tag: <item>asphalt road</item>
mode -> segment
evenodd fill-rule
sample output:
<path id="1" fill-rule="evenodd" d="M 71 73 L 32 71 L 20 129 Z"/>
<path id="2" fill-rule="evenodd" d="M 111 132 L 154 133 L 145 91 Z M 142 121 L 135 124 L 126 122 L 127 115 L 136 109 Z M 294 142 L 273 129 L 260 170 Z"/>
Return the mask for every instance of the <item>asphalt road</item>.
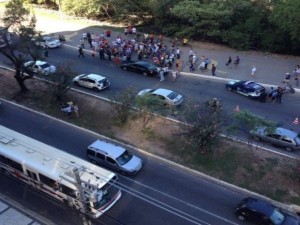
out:
<path id="1" fill-rule="evenodd" d="M 147 225 L 162 224 L 182 225 L 199 224 L 203 225 L 212 224 L 234 225 L 239 223 L 234 215 L 234 208 L 241 199 L 248 194 L 241 192 L 234 188 L 219 184 L 218 182 L 206 179 L 201 175 L 148 155 L 141 152 L 137 152 L 145 161 L 145 166 L 141 172 L 135 177 L 125 177 L 120 175 L 120 182 L 123 186 L 123 196 L 119 202 L 104 216 L 103 216 L 93 224 L 120 225 L 138 225 L 143 224 Z M 16 106 L 9 103 L 4 102 L 0 111 L 0 124 L 43 142 L 66 151 L 85 159 L 85 149 L 91 142 L 98 138 L 103 138 L 98 135 L 87 131 Z M 57 224 L 61 225 L 74 224 L 72 225 L 82 224 L 81 220 L 76 213 L 71 210 L 32 191 L 28 187 L 21 185 L 15 181 L 1 177 L 0 191 L 13 198 L 25 206 L 45 216 Z"/>

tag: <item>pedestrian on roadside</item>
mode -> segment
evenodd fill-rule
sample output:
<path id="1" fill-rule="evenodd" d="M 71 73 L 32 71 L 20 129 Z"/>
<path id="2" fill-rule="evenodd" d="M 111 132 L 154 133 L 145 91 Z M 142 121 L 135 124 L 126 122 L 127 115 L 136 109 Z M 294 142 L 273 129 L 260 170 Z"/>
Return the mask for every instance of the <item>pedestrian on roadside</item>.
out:
<path id="1" fill-rule="evenodd" d="M 164 75 L 164 70 L 161 68 L 159 68 L 160 81 L 164 81 L 165 80 Z"/>
<path id="2" fill-rule="evenodd" d="M 177 48 L 176 53 L 176 58 L 179 59 L 180 59 L 180 54 L 181 52 L 179 48 Z"/>
<path id="3" fill-rule="evenodd" d="M 207 57 L 204 62 L 205 62 L 204 68 L 206 72 L 207 69 L 208 70 L 209 59 Z"/>
<path id="4" fill-rule="evenodd" d="M 84 59 L 84 52 L 82 47 L 80 46 L 78 50 L 79 52 L 78 58 L 79 57 L 83 57 Z"/>
<path id="5" fill-rule="evenodd" d="M 251 72 L 251 76 L 255 76 L 256 72 L 256 68 L 257 67 L 253 66 Z"/>
<path id="6" fill-rule="evenodd" d="M 127 35 L 128 33 L 128 28 L 126 26 L 124 29 L 124 35 Z"/>
<path id="7" fill-rule="evenodd" d="M 277 90 L 276 102 L 281 103 L 282 97 L 282 96 L 284 92 L 282 87 L 278 87 Z"/>
<path id="8" fill-rule="evenodd" d="M 48 57 L 49 54 L 46 46 L 45 45 L 43 52 L 44 52 L 44 56 L 47 57 Z"/>
<path id="9" fill-rule="evenodd" d="M 173 70 L 172 73 L 173 82 L 175 82 L 177 78 L 178 72 L 179 71 Z"/>
<path id="10" fill-rule="evenodd" d="M 227 64 L 226 62 L 226 66 L 230 66 L 232 62 L 232 59 L 230 55 L 228 58 Z"/>
<path id="11" fill-rule="evenodd" d="M 216 70 L 216 66 L 213 64 L 212 63 L 211 73 L 212 71 L 212 76 L 216 76 L 216 72 L 215 74 Z"/>
<path id="12" fill-rule="evenodd" d="M 235 65 L 238 65 L 240 63 L 240 59 L 239 56 L 237 56 L 235 61 L 234 62 Z"/>
<path id="13" fill-rule="evenodd" d="M 111 34 L 111 30 L 107 29 L 109 30 L 106 30 L 106 37 L 109 38 L 110 38 Z"/>
<path id="14" fill-rule="evenodd" d="M 268 92 L 268 99 L 270 103 L 272 99 L 272 95 L 274 91 L 274 89 L 272 86 Z"/>
<path id="15" fill-rule="evenodd" d="M 285 80 L 284 78 L 283 83 L 288 84 L 286 85 L 290 84 L 290 81 L 291 77 L 290 73 L 286 73 Z"/>

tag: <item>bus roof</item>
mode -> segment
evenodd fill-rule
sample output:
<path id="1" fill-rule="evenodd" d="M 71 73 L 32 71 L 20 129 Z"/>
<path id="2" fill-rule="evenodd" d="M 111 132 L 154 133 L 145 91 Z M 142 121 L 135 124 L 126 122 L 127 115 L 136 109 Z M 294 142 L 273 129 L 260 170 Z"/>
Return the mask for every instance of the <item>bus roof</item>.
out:
<path id="1" fill-rule="evenodd" d="M 0 154 L 18 162 L 28 169 L 42 174 L 65 185 L 75 189 L 75 181 L 72 170 L 78 168 L 81 181 L 91 186 L 101 188 L 111 179 L 116 176 L 114 173 L 104 169 L 72 155 L 43 143 L 19 133 L 0 125 Z"/>

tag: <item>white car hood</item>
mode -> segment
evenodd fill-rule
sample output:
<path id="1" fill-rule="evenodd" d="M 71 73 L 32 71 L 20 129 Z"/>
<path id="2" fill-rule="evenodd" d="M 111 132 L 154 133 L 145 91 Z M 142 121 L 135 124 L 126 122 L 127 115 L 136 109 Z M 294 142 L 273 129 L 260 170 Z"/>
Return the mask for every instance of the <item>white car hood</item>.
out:
<path id="1" fill-rule="evenodd" d="M 122 165 L 122 168 L 125 168 L 123 169 L 129 172 L 139 171 L 141 168 L 142 164 L 142 160 L 139 158 L 133 155 L 133 156 L 130 161 L 129 160 L 126 164 Z"/>

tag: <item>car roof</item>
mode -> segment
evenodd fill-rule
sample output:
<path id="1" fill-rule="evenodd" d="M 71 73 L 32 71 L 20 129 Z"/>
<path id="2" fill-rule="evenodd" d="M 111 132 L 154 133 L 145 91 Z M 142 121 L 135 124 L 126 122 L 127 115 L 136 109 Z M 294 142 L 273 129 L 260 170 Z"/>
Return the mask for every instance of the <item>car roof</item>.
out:
<path id="1" fill-rule="evenodd" d="M 160 89 L 157 89 L 151 93 L 156 94 L 164 96 L 167 96 L 174 91 L 171 90 L 162 88 L 158 88 Z"/>
<path id="2" fill-rule="evenodd" d="M 86 74 L 86 77 L 89 78 L 97 80 L 101 80 L 107 78 L 102 76 L 101 75 L 95 74 Z"/>
<path id="3" fill-rule="evenodd" d="M 37 65 L 40 65 L 47 64 L 47 62 L 38 60 L 34 63 Z"/>
<path id="4" fill-rule="evenodd" d="M 115 145 L 114 144 L 99 140 L 95 141 L 95 142 L 88 146 L 89 149 L 100 150 L 100 152 L 105 152 L 110 156 L 114 158 L 116 158 L 123 154 L 126 149 L 123 148 L 123 147 Z"/>
<path id="5" fill-rule="evenodd" d="M 150 63 L 146 61 L 136 61 L 131 64 L 137 64 L 142 65 L 147 67 L 151 67 L 149 66 L 153 67 L 157 67 L 155 65 Z"/>
<path id="6" fill-rule="evenodd" d="M 279 134 L 283 136 L 286 136 L 292 138 L 294 138 L 298 136 L 299 135 L 295 132 L 281 127 L 279 127 L 275 129 L 275 131 L 278 135 Z"/>
<path id="7" fill-rule="evenodd" d="M 275 208 L 274 206 L 262 200 L 261 200 L 254 198 L 249 197 L 249 198 L 244 199 L 244 203 L 245 203 L 247 208 L 265 215 L 268 216 L 270 216 L 273 212 Z"/>

